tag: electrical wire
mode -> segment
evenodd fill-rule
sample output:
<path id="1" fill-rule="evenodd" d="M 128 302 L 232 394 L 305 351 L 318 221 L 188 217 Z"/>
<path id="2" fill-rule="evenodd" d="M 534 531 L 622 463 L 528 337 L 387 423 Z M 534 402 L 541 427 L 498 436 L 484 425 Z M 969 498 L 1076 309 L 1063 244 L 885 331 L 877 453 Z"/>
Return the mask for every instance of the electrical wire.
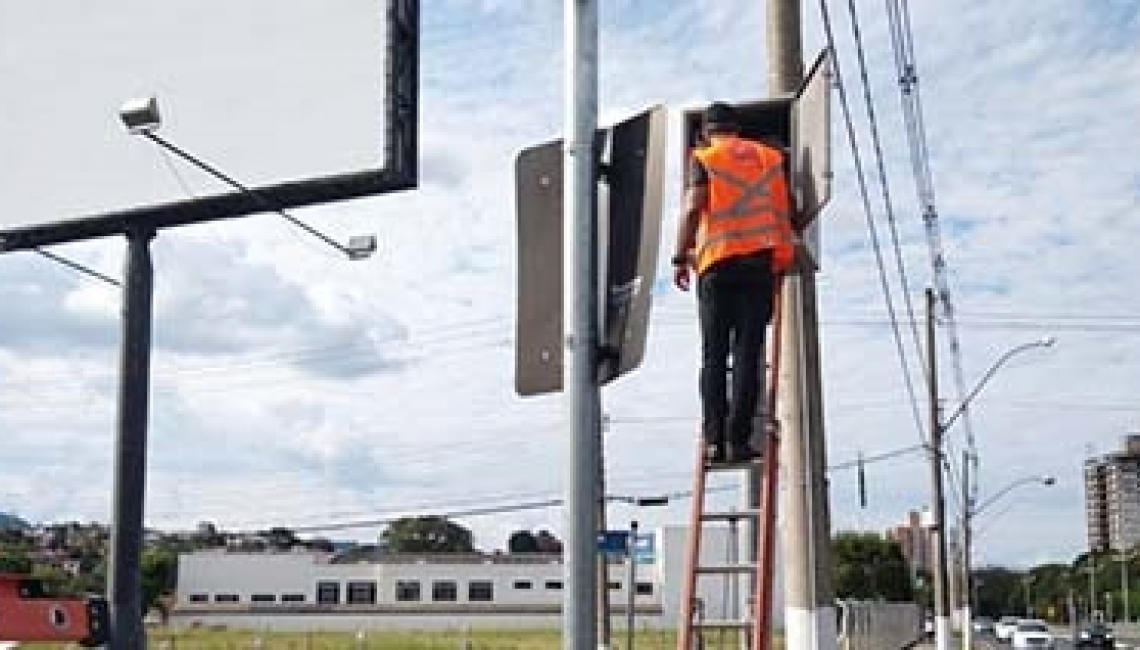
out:
<path id="1" fill-rule="evenodd" d="M 905 0 L 887 0 L 890 39 L 895 56 L 903 118 L 915 180 L 915 187 L 925 229 L 935 288 L 943 310 L 944 330 L 948 339 L 959 401 L 968 393 L 962 361 L 962 353 L 948 277 L 948 266 L 942 242 L 922 106 L 917 63 L 914 51 L 914 40 L 909 11 Z M 962 413 L 967 448 L 972 452 L 977 451 L 968 405 Z"/>
<path id="2" fill-rule="evenodd" d="M 852 114 L 843 80 L 838 56 L 834 56 L 834 73 L 849 143 L 853 159 L 864 214 L 870 236 L 889 319 L 891 324 L 897 356 L 901 367 L 915 425 L 920 438 L 925 445 L 928 439 L 919 409 L 913 381 L 911 377 L 904 344 L 893 302 L 885 265 L 871 207 L 868 187 L 853 123 Z M 819 6 L 829 48 L 836 53 L 835 40 L 827 0 L 820 0 Z"/>

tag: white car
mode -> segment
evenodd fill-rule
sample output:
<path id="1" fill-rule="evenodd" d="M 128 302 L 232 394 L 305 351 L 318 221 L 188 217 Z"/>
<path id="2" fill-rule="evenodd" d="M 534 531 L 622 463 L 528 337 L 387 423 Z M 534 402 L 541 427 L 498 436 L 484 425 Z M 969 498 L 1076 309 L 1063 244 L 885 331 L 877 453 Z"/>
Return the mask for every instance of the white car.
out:
<path id="1" fill-rule="evenodd" d="M 1014 649 L 1019 650 L 1050 649 L 1054 648 L 1054 639 L 1047 626 L 1043 621 L 1031 619 L 1025 619 L 1018 622 L 1012 634 L 1011 644 Z"/>
<path id="2" fill-rule="evenodd" d="M 1011 642 L 1013 633 L 1019 620 L 1015 617 L 1009 616 L 1003 616 L 994 624 L 994 632 L 996 640 L 1000 643 L 1007 643 Z"/>

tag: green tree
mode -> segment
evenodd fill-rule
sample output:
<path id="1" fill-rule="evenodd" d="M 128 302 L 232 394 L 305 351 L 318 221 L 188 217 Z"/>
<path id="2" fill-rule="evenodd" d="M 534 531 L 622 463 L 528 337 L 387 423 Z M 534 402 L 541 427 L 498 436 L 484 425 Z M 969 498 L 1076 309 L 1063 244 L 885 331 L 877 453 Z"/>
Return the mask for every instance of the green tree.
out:
<path id="1" fill-rule="evenodd" d="M 995 618 L 1007 615 L 1020 616 L 1024 608 L 1022 573 L 1003 567 L 995 566 L 974 569 L 973 576 L 976 597 L 972 607 L 978 614 Z"/>
<path id="2" fill-rule="evenodd" d="M 508 549 L 510 553 L 535 553 L 539 551 L 539 544 L 537 539 L 531 531 L 525 530 L 518 530 L 511 534 L 508 541 Z"/>
<path id="3" fill-rule="evenodd" d="M 161 596 L 174 591 L 177 579 L 177 553 L 171 550 L 160 548 L 152 548 L 144 551 L 141 560 L 143 603 L 144 613 L 159 605 Z M 164 619 L 167 612 L 162 610 Z"/>
<path id="4" fill-rule="evenodd" d="M 914 590 L 907 564 L 898 543 L 874 533 L 842 532 L 833 538 L 832 547 L 836 596 L 840 598 L 863 599 L 882 599 L 895 602 L 908 602 L 914 599 Z"/>
<path id="5" fill-rule="evenodd" d="M 6 548 L 0 551 L 0 573 L 6 573 L 27 574 L 31 572 L 33 568 L 33 563 L 28 553 L 22 549 L 12 548 Z"/>
<path id="6" fill-rule="evenodd" d="M 443 517 L 437 516 L 404 517 L 391 523 L 383 533 L 382 538 L 390 552 L 407 553 L 433 553 L 470 552 L 474 550 L 472 534 L 468 529 Z"/>

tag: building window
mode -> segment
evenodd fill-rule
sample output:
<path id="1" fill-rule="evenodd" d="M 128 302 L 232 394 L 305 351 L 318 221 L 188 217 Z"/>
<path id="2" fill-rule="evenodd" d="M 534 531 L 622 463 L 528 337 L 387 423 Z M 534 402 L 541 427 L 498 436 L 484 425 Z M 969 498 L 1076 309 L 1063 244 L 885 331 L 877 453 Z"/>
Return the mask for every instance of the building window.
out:
<path id="1" fill-rule="evenodd" d="M 396 586 L 396 600 L 399 602 L 418 602 L 421 598 L 421 589 L 420 582 L 416 581 L 397 581 Z"/>
<path id="2" fill-rule="evenodd" d="M 305 602 L 305 597 L 303 594 L 289 593 L 281 595 L 281 602 L 286 603 L 301 603 Z"/>
<path id="3" fill-rule="evenodd" d="M 547 590 L 561 590 L 563 587 L 563 582 L 560 580 L 547 580 L 544 585 Z"/>
<path id="4" fill-rule="evenodd" d="M 636 595 L 649 596 L 654 593 L 653 584 L 645 582 L 637 582 L 636 585 Z"/>
<path id="5" fill-rule="evenodd" d="M 494 597 L 493 583 L 490 581 L 473 581 L 468 584 L 468 601 L 475 602 L 489 602 L 493 601 Z"/>
<path id="6" fill-rule="evenodd" d="M 196 603 L 203 603 L 208 602 L 208 594 L 191 594 L 189 597 L 189 602 Z"/>
<path id="7" fill-rule="evenodd" d="M 532 581 L 528 580 L 517 580 L 513 582 L 513 589 L 518 590 L 528 590 L 532 589 L 533 585 Z"/>
<path id="8" fill-rule="evenodd" d="M 457 600 L 458 594 L 457 585 L 455 581 L 434 581 L 432 585 L 432 600 L 438 602 L 453 602 Z"/>
<path id="9" fill-rule="evenodd" d="M 332 605 L 339 604 L 340 600 L 340 585 L 336 582 L 326 582 L 322 581 L 317 584 L 317 604 Z"/>
<path id="10" fill-rule="evenodd" d="M 276 602 L 276 597 L 272 594 L 253 594 L 250 599 L 252 603 L 272 603 Z"/>
<path id="11" fill-rule="evenodd" d="M 355 581 L 347 583 L 347 591 L 346 600 L 348 604 L 375 604 L 376 600 L 376 583 L 373 581 Z"/>
<path id="12" fill-rule="evenodd" d="M 620 581 L 609 581 L 607 584 L 609 590 L 621 590 L 621 585 Z"/>
<path id="13" fill-rule="evenodd" d="M 235 594 L 215 594 L 214 599 L 214 603 L 235 603 L 239 602 L 239 597 Z"/>

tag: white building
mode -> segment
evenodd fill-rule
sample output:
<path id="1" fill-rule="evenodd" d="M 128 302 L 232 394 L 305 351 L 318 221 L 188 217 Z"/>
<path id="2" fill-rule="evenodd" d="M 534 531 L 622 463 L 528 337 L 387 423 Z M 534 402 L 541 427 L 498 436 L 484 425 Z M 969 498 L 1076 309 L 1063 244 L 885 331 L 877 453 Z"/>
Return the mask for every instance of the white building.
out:
<path id="1" fill-rule="evenodd" d="M 169 622 L 174 626 L 220 625 L 238 628 L 293 630 L 425 629 L 476 627 L 558 627 L 565 584 L 561 556 L 545 554 L 484 554 L 388 555 L 372 561 L 341 563 L 331 554 L 307 552 L 289 553 L 243 553 L 214 550 L 180 555 L 176 603 Z M 677 625 L 684 574 L 686 528 L 667 527 L 646 535 L 635 554 L 634 611 L 639 626 L 672 628 Z M 735 619 L 749 596 L 746 576 L 702 577 L 697 583 L 705 617 Z M 731 546 L 729 528 L 707 526 L 702 545 L 702 564 L 725 563 L 742 554 Z M 630 590 L 630 564 L 624 558 L 610 564 L 609 583 L 612 615 L 624 618 Z M 780 584 L 776 581 L 773 621 L 780 626 L 783 613 Z"/>

